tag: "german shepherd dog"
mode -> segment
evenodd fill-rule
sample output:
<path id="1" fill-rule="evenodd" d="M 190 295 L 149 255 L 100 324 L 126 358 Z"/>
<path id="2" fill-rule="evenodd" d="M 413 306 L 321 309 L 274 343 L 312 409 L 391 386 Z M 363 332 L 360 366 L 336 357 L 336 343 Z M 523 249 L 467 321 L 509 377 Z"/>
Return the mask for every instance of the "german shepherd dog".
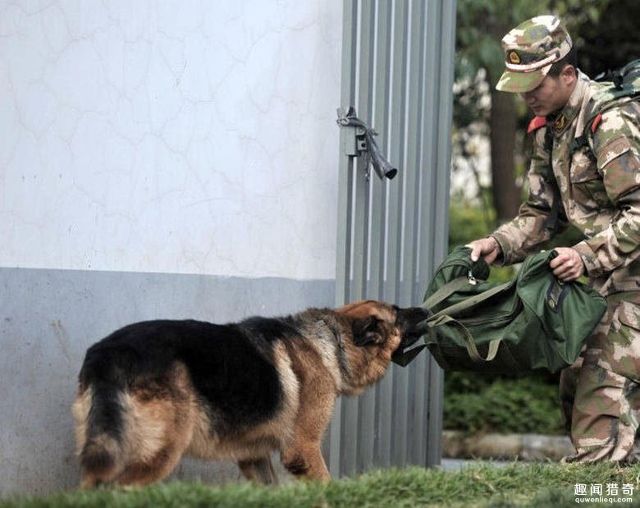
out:
<path id="1" fill-rule="evenodd" d="M 295 476 L 328 481 L 330 475 L 321 454 L 321 441 L 338 395 L 355 395 L 382 378 L 395 352 L 412 345 L 422 334 L 419 323 L 428 317 L 428 311 L 420 307 L 403 309 L 377 301 L 362 301 L 336 309 L 311 309 L 283 318 L 254 317 L 234 324 L 219 325 L 191 320 L 183 321 L 158 320 L 137 323 L 121 328 L 89 348 L 80 372 L 78 391 L 72 408 L 78 453 L 82 470 L 81 487 L 90 488 L 100 484 L 143 485 L 162 479 L 171 473 L 184 454 L 206 459 L 230 459 L 236 461 L 245 478 L 264 483 L 278 482 L 269 457 L 273 451 L 279 451 L 284 466 Z"/>

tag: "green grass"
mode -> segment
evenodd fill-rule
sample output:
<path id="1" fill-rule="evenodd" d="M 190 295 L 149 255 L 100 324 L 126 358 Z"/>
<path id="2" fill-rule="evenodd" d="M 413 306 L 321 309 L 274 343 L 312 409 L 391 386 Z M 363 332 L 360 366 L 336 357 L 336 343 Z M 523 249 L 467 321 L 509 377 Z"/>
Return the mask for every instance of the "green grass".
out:
<path id="1" fill-rule="evenodd" d="M 526 464 L 515 463 L 504 467 L 495 467 L 488 465 L 471 466 L 457 472 L 447 472 L 437 469 L 413 468 L 372 472 L 355 479 L 334 481 L 326 485 L 298 482 L 272 488 L 260 487 L 245 483 L 220 487 L 176 482 L 161 484 L 142 489 L 60 493 L 46 498 L 22 498 L 0 501 L 0 508 L 19 507 L 119 507 L 123 508 L 144 507 L 289 507 L 293 508 L 340 507 L 382 507 L 405 508 L 423 506 L 455 506 L 505 507 L 510 506 L 551 507 L 576 506 L 573 486 L 577 483 L 587 484 L 630 483 L 636 488 L 640 474 L 640 466 L 622 468 L 607 464 L 592 465 Z M 623 506 L 640 506 L 640 496 L 633 493 L 638 502 Z"/>

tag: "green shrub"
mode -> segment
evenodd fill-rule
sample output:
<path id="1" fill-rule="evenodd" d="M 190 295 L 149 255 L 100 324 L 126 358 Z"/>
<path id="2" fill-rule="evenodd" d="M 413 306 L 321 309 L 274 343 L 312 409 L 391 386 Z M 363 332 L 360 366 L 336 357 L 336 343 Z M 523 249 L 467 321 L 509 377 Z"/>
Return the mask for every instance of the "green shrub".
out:
<path id="1" fill-rule="evenodd" d="M 550 383 L 543 377 L 539 375 L 517 378 L 481 376 L 470 373 L 449 372 L 445 377 L 444 416 L 444 428 L 469 432 L 482 432 L 562 434 L 564 430 L 559 401 L 557 383 Z"/>
<path id="2" fill-rule="evenodd" d="M 449 247 L 451 249 L 459 245 L 463 245 L 473 240 L 484 237 L 490 233 L 494 227 L 494 214 L 492 210 L 484 211 L 482 207 L 471 204 L 462 200 L 455 200 L 455 204 L 452 203 L 449 209 Z"/>
<path id="3" fill-rule="evenodd" d="M 487 236 L 493 230 L 494 220 L 494 215 L 493 210 L 483 211 L 482 207 L 463 201 L 457 201 L 455 205 L 450 206 L 450 211 L 449 218 L 450 222 L 449 233 L 449 253 L 456 247 Z M 510 266 L 492 266 L 489 280 L 495 282 L 505 282 L 514 276 L 514 268 Z"/>

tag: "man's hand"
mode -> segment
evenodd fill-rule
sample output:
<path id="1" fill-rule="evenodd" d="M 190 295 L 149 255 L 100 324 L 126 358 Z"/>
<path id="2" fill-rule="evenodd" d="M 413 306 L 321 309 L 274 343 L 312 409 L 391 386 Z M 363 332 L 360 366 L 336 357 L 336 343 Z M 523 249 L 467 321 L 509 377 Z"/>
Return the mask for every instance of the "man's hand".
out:
<path id="1" fill-rule="evenodd" d="M 584 264 L 578 252 L 574 248 L 560 247 L 553 249 L 559 254 L 548 264 L 552 268 L 555 276 L 562 281 L 570 281 L 578 279 L 584 272 Z"/>
<path id="2" fill-rule="evenodd" d="M 471 260 L 475 262 L 481 255 L 487 264 L 492 264 L 502 252 L 499 243 L 492 237 L 485 238 L 473 241 L 465 246 L 472 248 L 471 256 Z"/>

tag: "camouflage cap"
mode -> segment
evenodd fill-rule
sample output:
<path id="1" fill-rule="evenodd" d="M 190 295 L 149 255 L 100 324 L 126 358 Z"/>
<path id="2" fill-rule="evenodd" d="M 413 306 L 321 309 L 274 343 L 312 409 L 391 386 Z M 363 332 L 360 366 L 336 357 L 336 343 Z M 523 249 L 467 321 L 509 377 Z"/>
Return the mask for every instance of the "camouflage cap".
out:
<path id="1" fill-rule="evenodd" d="M 552 65 L 567 55 L 572 46 L 572 39 L 557 17 L 552 15 L 544 15 L 529 19 L 507 33 L 502 40 L 502 46 L 505 53 L 505 61 L 506 69 L 495 88 L 507 92 L 523 93 L 534 89 L 542 82 Z"/>

